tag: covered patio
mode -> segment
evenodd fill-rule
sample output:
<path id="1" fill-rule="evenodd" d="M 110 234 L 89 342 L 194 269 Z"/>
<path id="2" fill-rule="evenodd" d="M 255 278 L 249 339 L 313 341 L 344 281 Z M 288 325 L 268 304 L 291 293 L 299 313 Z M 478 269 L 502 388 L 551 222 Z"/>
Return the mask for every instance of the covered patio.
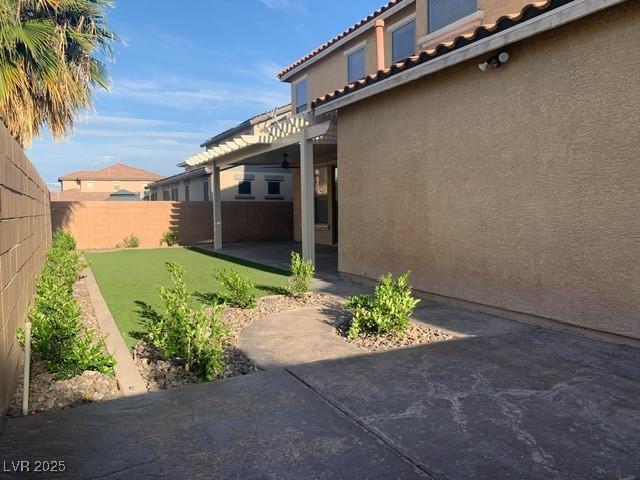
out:
<path id="1" fill-rule="evenodd" d="M 225 244 L 222 249 L 217 250 L 219 253 L 244 260 L 277 268 L 285 271 L 289 269 L 291 252 L 302 253 L 302 244 L 294 241 L 262 241 L 260 242 L 251 242 L 233 243 Z M 338 253 L 336 247 L 323 245 L 317 245 L 315 253 L 316 257 L 316 276 L 323 279 L 332 280 L 338 279 Z"/>
<path id="2" fill-rule="evenodd" d="M 208 166 L 212 169 L 211 196 L 213 206 L 214 250 L 228 252 L 233 249 L 242 259 L 245 255 L 261 259 L 260 263 L 272 264 L 276 266 L 288 266 L 291 250 L 300 251 L 302 256 L 315 264 L 320 275 L 337 275 L 337 227 L 338 223 L 337 192 L 337 147 L 336 124 L 334 119 L 317 120 L 306 114 L 280 115 L 275 110 L 272 117 L 265 124 L 259 134 L 249 135 L 239 134 L 231 138 L 226 137 L 218 143 L 207 146 L 206 151 L 188 159 L 186 163 L 193 167 Z M 287 245 L 259 244 L 251 246 L 243 245 L 240 253 L 232 246 L 223 246 L 222 235 L 225 220 L 221 210 L 220 172 L 229 168 L 248 165 L 276 165 L 294 170 L 294 221 L 292 227 L 292 238 L 298 242 Z"/>

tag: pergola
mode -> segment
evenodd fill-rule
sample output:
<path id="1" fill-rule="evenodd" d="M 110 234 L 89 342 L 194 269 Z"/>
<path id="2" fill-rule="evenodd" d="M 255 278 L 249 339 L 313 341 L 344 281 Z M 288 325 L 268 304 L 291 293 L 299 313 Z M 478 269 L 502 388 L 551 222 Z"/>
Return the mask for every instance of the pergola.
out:
<path id="1" fill-rule="evenodd" d="M 327 119 L 319 122 L 313 117 L 304 114 L 282 119 L 275 118 L 268 123 L 263 133 L 259 135 L 238 135 L 188 159 L 185 163 L 190 166 L 210 165 L 212 170 L 211 195 L 213 204 L 214 250 L 222 249 L 222 232 L 223 224 L 221 210 L 220 170 L 236 166 L 281 163 L 285 151 L 293 164 L 299 164 L 300 172 L 302 235 L 302 256 L 315 263 L 315 223 L 314 200 L 314 151 L 325 152 L 335 148 L 337 141 L 335 120 Z"/>

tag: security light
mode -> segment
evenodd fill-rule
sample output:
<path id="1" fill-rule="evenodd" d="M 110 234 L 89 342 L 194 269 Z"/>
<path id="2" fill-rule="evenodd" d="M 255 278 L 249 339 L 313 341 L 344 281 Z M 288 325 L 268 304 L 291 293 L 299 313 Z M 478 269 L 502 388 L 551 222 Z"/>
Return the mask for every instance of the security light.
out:
<path id="1" fill-rule="evenodd" d="M 491 67 L 495 69 L 499 68 L 510 60 L 510 55 L 507 51 L 503 51 L 498 54 L 491 57 L 478 65 L 479 69 L 483 72 L 485 72 Z"/>

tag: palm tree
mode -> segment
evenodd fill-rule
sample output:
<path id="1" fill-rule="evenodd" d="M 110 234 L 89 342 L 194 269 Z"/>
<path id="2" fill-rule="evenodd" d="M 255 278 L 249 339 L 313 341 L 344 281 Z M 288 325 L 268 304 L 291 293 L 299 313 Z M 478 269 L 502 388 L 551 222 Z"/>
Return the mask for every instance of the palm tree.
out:
<path id="1" fill-rule="evenodd" d="M 25 146 L 47 126 L 55 138 L 61 138 L 69 134 L 78 113 L 91 107 L 93 93 L 96 88 L 108 89 L 109 83 L 104 63 L 99 59 L 111 57 L 111 44 L 116 38 L 106 25 L 104 12 L 111 4 L 110 0 L 0 0 L 0 117 L 14 137 Z"/>

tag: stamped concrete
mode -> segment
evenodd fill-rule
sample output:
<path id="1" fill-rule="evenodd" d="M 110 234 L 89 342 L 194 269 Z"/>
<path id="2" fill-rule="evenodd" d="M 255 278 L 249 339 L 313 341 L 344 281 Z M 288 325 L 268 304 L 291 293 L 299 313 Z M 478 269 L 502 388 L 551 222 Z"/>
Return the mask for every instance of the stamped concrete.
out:
<path id="1" fill-rule="evenodd" d="M 292 376 L 281 370 L 208 384 L 88 406 L 47 415 L 0 422 L 0 465 L 19 460 L 65 460 L 67 471 L 57 475 L 32 474 L 32 478 L 90 479 L 266 479 L 423 478 L 413 465 L 379 442 L 368 432 L 342 415 Z M 16 479 L 29 476 L 3 472 L 0 467 L 0 478 Z"/>
<path id="2" fill-rule="evenodd" d="M 607 344 L 574 335 L 538 328 L 493 336 L 470 338 L 385 353 L 289 367 L 291 371 L 326 399 L 388 441 L 437 478 L 466 479 L 638 479 L 640 473 L 640 350 L 620 345 Z"/>
<path id="3" fill-rule="evenodd" d="M 362 355 L 363 351 L 338 337 L 335 332 L 335 328 L 327 321 L 322 307 L 309 308 L 278 314 L 255 322 L 241 333 L 239 346 L 245 353 L 262 367 L 267 369 L 340 358 L 345 358 L 357 355 Z"/>
<path id="4" fill-rule="evenodd" d="M 59 478 L 310 478 L 555 479 L 640 480 L 640 349 L 519 323 L 491 315 L 426 300 L 416 312 L 415 321 L 455 333 L 457 340 L 369 355 L 347 343 L 332 331 L 340 313 L 330 308 L 309 308 L 256 321 L 241 334 L 241 347 L 267 370 L 255 375 L 68 410 L 55 414 L 0 421 L 0 462 L 21 459 L 64 459 L 69 470 Z M 0 471 L 0 478 L 19 478 L 12 474 Z"/>

